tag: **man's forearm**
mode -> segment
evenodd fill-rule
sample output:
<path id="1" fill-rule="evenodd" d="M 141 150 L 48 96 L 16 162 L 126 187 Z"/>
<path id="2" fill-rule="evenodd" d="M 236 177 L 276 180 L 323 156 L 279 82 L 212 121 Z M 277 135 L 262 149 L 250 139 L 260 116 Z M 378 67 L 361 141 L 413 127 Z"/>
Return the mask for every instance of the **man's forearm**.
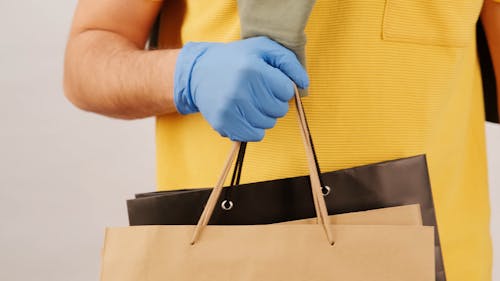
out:
<path id="1" fill-rule="evenodd" d="M 485 30 L 494 68 L 496 78 L 497 94 L 498 108 L 500 108 L 500 3 L 496 2 L 492 0 L 485 0 L 485 1 L 481 17 L 482 22 Z"/>
<path id="2" fill-rule="evenodd" d="M 94 30 L 88 30 L 74 36 L 69 40 L 66 53 L 64 83 L 65 94 L 78 108 L 112 117 L 127 119 L 140 118 L 170 113 L 176 111 L 173 99 L 173 78 L 178 50 L 166 50 L 144 51 L 118 34 L 106 31 Z"/>

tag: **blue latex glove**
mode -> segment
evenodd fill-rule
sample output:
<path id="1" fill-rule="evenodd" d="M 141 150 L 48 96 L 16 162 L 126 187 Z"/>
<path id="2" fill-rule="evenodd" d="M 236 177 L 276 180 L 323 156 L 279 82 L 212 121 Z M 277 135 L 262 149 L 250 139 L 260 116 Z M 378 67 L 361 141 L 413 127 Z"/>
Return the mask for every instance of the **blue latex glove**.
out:
<path id="1" fill-rule="evenodd" d="M 293 81 L 301 88 L 307 88 L 309 83 L 308 75 L 298 60 L 294 53 L 277 43 L 265 37 L 257 37 L 229 43 L 187 43 L 182 49 L 177 59 L 174 82 L 174 101 L 178 111 L 182 114 L 200 112 L 213 128 L 221 135 L 235 141 L 260 141 L 264 136 L 265 130 L 274 127 L 277 119 L 284 116 L 288 110 L 288 102 L 294 95 Z"/>

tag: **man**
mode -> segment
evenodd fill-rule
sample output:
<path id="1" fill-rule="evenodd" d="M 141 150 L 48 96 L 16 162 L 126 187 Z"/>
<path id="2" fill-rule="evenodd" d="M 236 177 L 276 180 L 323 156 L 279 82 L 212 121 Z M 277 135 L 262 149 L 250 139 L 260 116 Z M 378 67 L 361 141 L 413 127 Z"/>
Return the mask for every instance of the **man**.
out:
<path id="1" fill-rule="evenodd" d="M 163 189 L 210 186 L 214 183 L 232 140 L 259 142 L 249 144 L 242 181 L 253 182 L 307 174 L 307 167 L 294 114 L 287 114 L 287 101 L 292 97 L 293 83 L 310 91 L 304 103 L 322 170 L 327 171 L 424 153 L 427 155 L 448 281 L 491 281 L 491 251 L 481 79 L 475 44 L 475 26 L 480 14 L 487 36 L 497 79 L 497 88 L 500 88 L 500 5 L 492 0 L 451 1 L 441 0 L 395 0 L 317 1 L 307 27 L 307 74 L 290 51 L 266 38 L 239 40 L 239 20 L 235 0 L 196 1 L 99 0 L 80 0 L 67 47 L 65 75 L 65 94 L 74 104 L 82 109 L 117 118 L 130 119 L 157 116 L 157 144 L 158 188 Z M 143 51 L 151 28 L 161 9 L 159 50 Z M 200 42 L 231 42 L 226 44 Z"/>

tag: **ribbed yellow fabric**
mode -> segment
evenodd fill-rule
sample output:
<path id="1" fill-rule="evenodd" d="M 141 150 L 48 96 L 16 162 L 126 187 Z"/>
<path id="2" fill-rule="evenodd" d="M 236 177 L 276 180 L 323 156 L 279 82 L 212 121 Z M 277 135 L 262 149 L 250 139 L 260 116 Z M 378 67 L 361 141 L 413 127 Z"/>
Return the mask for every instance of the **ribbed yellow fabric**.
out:
<path id="1" fill-rule="evenodd" d="M 428 156 L 430 173 L 448 281 L 491 281 L 491 245 L 489 231 L 489 211 L 481 79 L 475 48 L 475 26 L 482 4 L 482 0 L 356 0 L 352 1 L 318 0 L 307 27 L 307 67 L 311 78 L 310 95 L 303 100 L 322 170 L 328 171 L 424 153 Z M 174 114 L 157 118 L 157 150 L 158 186 L 160 190 L 181 188 L 208 187 L 214 184 L 230 147 L 230 142 L 218 136 L 199 114 L 183 116 Z M 239 22 L 235 0 L 216 0 L 208 1 L 186 0 L 182 21 L 167 3 L 162 21 L 160 44 L 171 47 L 175 42 L 200 41 L 230 41 L 239 39 Z M 253 182 L 308 174 L 295 114 L 291 113 L 278 121 L 276 127 L 268 131 L 263 142 L 249 144 L 242 177 L 242 182 Z M 175 29 L 176 21 L 180 29 L 179 38 L 175 38 L 165 31 Z"/>

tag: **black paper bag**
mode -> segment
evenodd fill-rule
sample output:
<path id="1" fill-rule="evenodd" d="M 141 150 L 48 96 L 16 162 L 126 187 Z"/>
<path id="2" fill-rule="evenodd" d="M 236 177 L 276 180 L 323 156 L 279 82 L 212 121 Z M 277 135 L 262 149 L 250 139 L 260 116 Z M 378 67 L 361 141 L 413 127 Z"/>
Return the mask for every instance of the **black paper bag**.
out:
<path id="1" fill-rule="evenodd" d="M 351 168 L 322 174 L 323 183 L 331 187 L 331 192 L 324 197 L 330 215 L 412 204 L 420 204 L 422 211 L 424 225 L 436 227 L 435 251 L 436 255 L 436 281 L 446 281 L 433 202 L 425 155 L 411 157 Z M 218 201 L 219 207 L 214 212 L 209 224 L 235 225 L 268 224 L 315 217 L 315 211 L 309 186 L 309 176 L 297 177 L 240 185 L 231 192 L 232 207 L 229 211 L 222 208 L 223 197 Z M 210 193 L 211 189 L 205 189 L 194 189 L 165 191 L 137 194 L 135 199 L 127 201 L 130 226 L 139 225 L 196 225 Z"/>

